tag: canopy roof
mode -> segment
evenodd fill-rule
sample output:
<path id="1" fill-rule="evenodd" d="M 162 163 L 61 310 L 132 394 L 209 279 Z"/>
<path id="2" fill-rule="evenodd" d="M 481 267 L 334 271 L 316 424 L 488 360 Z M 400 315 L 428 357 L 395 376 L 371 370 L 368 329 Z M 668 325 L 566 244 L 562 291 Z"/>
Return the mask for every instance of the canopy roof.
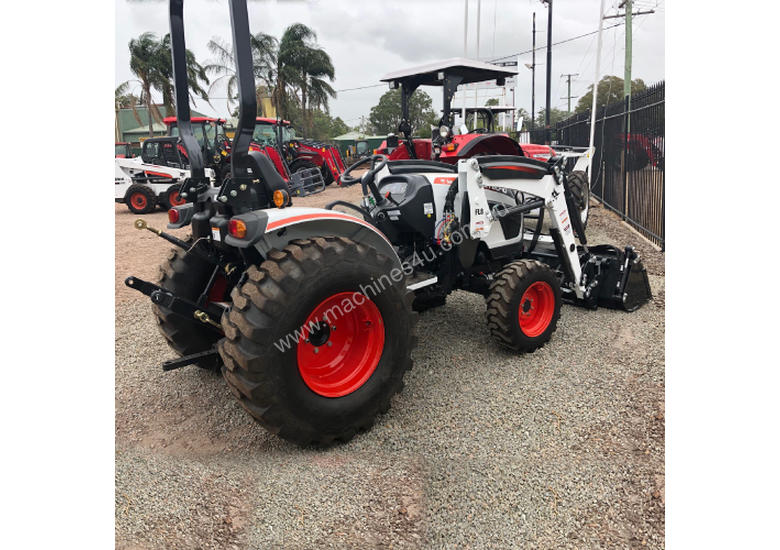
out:
<path id="1" fill-rule="evenodd" d="M 495 113 L 510 112 L 516 110 L 516 107 L 510 106 L 480 106 L 478 107 L 466 107 L 465 109 L 467 113 L 482 112 L 489 111 Z M 460 110 L 459 108 L 455 110 Z"/>
<path id="2" fill-rule="evenodd" d="M 514 76 L 516 72 L 499 66 L 475 60 L 460 57 L 432 63 L 390 73 L 381 78 L 381 82 L 401 83 L 405 82 L 419 85 L 442 86 L 443 82 L 439 73 L 446 75 L 459 76 L 463 78 L 460 84 L 464 84 L 494 80 Z"/>

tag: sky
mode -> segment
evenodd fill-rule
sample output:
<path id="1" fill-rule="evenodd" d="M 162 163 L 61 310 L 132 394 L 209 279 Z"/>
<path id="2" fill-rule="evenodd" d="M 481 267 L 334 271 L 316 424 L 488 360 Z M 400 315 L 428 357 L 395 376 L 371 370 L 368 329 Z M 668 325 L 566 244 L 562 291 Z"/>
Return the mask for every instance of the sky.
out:
<path id="1" fill-rule="evenodd" d="M 537 46 L 536 59 L 536 110 L 544 108 L 545 90 L 547 7 L 538 0 L 384 0 L 249 0 L 250 32 L 261 31 L 279 38 L 288 25 L 298 22 L 308 25 L 317 33 L 318 43 L 330 54 L 335 70 L 334 88 L 340 91 L 330 104 L 331 115 L 340 117 L 350 126 L 356 126 L 388 88 L 378 80 L 387 73 L 464 54 L 464 10 L 468 1 L 468 57 L 489 61 L 500 59 L 515 60 L 519 51 L 521 66 L 516 85 L 510 84 L 505 91 L 492 87 L 466 92 L 468 105 L 482 104 L 490 97 L 499 97 L 501 104 L 516 105 L 531 112 L 531 70 L 523 65 L 531 63 L 532 17 L 536 12 Z M 116 0 L 115 76 L 117 85 L 134 77 L 129 68 L 128 42 L 147 30 L 162 35 L 168 32 L 168 8 L 165 0 Z M 634 11 L 654 9 L 656 13 L 634 17 L 632 76 L 650 84 L 664 79 L 664 0 L 634 0 Z M 580 97 L 594 80 L 596 56 L 596 38 L 595 34 L 552 47 L 551 103 L 553 108 L 567 109 L 565 73 L 579 73 L 572 80 L 571 95 Z M 186 0 L 185 5 L 185 42 L 202 65 L 213 59 L 206 46 L 209 39 L 217 37 L 226 41 L 231 37 L 228 0 Z M 597 30 L 599 0 L 555 0 L 553 11 L 553 43 Z M 625 24 L 604 30 L 600 73 L 624 76 Z M 218 84 L 210 91 L 211 105 L 199 99 L 192 107 L 205 114 L 227 116 L 224 86 Z M 435 110 L 441 109 L 441 88 L 423 88 L 433 97 Z M 618 13 L 618 0 L 606 0 L 606 15 Z M 481 3 L 479 53 L 477 49 L 477 3 Z M 605 28 L 623 22 L 622 18 L 604 20 Z M 460 91 L 452 102 L 456 108 L 462 105 L 463 97 Z M 572 98 L 572 110 L 578 100 Z M 358 90 L 350 88 L 376 86 Z"/>

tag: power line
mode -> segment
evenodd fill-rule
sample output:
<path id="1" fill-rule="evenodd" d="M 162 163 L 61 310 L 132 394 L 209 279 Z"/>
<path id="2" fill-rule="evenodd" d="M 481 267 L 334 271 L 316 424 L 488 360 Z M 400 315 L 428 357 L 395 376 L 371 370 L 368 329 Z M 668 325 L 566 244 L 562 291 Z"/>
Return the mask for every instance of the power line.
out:
<path id="1" fill-rule="evenodd" d="M 383 84 L 378 84 L 362 86 L 358 87 L 343 89 L 335 90 L 337 93 L 350 91 L 366 89 L 378 87 L 384 87 L 388 85 L 385 83 L 381 83 Z"/>
<path id="2" fill-rule="evenodd" d="M 576 36 L 557 42 L 553 43 L 552 46 L 555 46 L 569 42 L 582 38 L 593 35 L 598 33 L 598 30 L 597 30 L 580 35 Z M 495 58 L 491 62 L 499 61 L 499 60 L 511 57 L 522 55 L 533 52 L 534 50 L 533 48 L 528 50 L 507 55 Z M 606 27 L 602 30 L 605 30 L 619 26 L 623 25 L 625 22 L 621 22 Z M 547 46 L 544 46 L 535 48 L 535 50 L 540 50 Z"/>

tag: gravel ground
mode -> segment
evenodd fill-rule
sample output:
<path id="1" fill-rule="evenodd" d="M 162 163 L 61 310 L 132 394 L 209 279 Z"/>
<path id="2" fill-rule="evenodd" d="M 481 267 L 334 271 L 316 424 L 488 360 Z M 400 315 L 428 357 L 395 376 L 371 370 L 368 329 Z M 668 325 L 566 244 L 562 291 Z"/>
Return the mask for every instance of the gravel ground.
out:
<path id="1" fill-rule="evenodd" d="M 116 540 L 118 548 L 603 548 L 664 547 L 664 295 L 663 257 L 602 208 L 594 207 L 588 233 L 592 243 L 636 244 L 647 263 L 655 299 L 633 314 L 603 309 L 591 311 L 564 305 L 559 326 L 550 343 L 531 355 L 519 356 L 500 350 L 490 339 L 483 317 L 483 298 L 460 292 L 450 295 L 446 306 L 422 314 L 417 330 L 419 342 L 405 388 L 370 432 L 330 450 L 301 450 L 263 431 L 237 404 L 220 377 L 193 367 L 162 374 L 159 362 L 173 356 L 156 329 L 147 300 L 124 289 L 121 280 L 129 274 L 152 278 L 168 247 L 160 238 L 131 229 L 133 215 L 117 204 L 116 419 Z M 336 197 L 354 201 L 360 189 L 333 189 L 295 204 L 322 204 Z M 153 225 L 164 227 L 164 213 L 143 216 Z"/>

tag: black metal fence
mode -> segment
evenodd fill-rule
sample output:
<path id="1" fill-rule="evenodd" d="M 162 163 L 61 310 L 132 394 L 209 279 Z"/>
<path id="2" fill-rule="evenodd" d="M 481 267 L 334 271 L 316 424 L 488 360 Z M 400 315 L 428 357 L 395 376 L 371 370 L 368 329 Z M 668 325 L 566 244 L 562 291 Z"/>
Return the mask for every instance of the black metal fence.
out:
<path id="1" fill-rule="evenodd" d="M 596 150 L 592 164 L 591 193 L 607 207 L 617 213 L 640 233 L 663 249 L 665 245 L 665 172 L 664 168 L 665 104 L 665 83 L 661 82 L 631 96 L 631 101 L 619 102 L 603 107 L 597 111 L 594 145 Z M 550 138 L 554 144 L 578 146 L 588 146 L 590 129 L 590 111 L 574 116 L 556 125 L 548 139 L 544 129 L 532 132 L 531 139 L 533 143 L 544 143 Z"/>

